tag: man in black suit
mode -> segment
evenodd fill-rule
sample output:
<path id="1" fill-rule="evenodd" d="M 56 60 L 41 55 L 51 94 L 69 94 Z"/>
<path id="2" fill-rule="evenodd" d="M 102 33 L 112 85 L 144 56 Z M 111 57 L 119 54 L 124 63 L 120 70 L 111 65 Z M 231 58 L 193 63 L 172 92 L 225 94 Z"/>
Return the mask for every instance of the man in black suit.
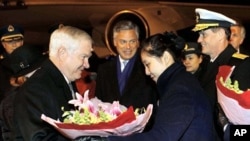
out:
<path id="1" fill-rule="evenodd" d="M 118 54 L 114 59 L 101 65 L 100 66 L 97 72 L 96 89 L 95 95 L 101 100 L 105 102 L 109 102 L 118 101 L 123 105 L 127 107 L 132 106 L 135 108 L 146 108 L 150 103 L 154 105 L 155 109 L 157 107 L 156 105 L 158 97 L 156 90 L 155 84 L 149 77 L 145 75 L 145 71 L 138 52 L 139 48 L 139 27 L 135 24 L 130 21 L 125 20 L 119 22 L 114 26 L 113 33 L 113 42 Z M 127 62 L 126 63 L 125 67 L 123 62 Z"/>
<path id="2" fill-rule="evenodd" d="M 211 11 L 205 9 L 197 8 L 195 12 L 196 12 L 197 16 L 197 22 L 193 31 L 198 32 L 199 34 L 198 41 L 202 47 L 202 53 L 209 56 L 208 60 L 204 61 L 208 62 L 204 72 L 201 77 L 201 84 L 204 89 L 209 97 L 214 108 L 215 115 L 215 122 L 217 129 L 219 135 L 222 140 L 223 136 L 223 128 L 220 129 L 217 122 L 218 122 L 217 117 L 219 112 L 217 108 L 217 91 L 215 82 L 217 73 L 220 66 L 225 65 L 236 66 L 231 76 L 232 83 L 236 80 L 240 83 L 239 89 L 244 90 L 250 88 L 250 60 L 248 56 L 243 54 L 237 53 L 236 49 L 229 43 L 230 35 L 230 27 L 236 23 L 236 21 L 219 13 Z"/>
<path id="3" fill-rule="evenodd" d="M 92 45 L 92 39 L 86 32 L 74 27 L 68 26 L 64 26 L 61 28 L 57 29 L 51 34 L 49 48 L 49 59 L 42 64 L 40 69 L 35 72 L 22 86 L 15 97 L 14 108 L 14 120 L 16 123 L 15 140 L 24 140 L 28 141 L 32 140 L 36 141 L 40 140 L 63 141 L 69 140 L 61 134 L 53 127 L 41 119 L 41 115 L 44 114 L 54 119 L 58 119 L 62 122 L 62 116 L 63 112 L 61 108 L 64 107 L 65 110 L 69 110 L 73 108 L 68 103 L 68 101 L 74 98 L 72 91 L 69 84 L 77 79 L 81 77 L 82 70 L 89 68 L 89 64 L 88 60 L 91 55 L 93 50 Z"/>

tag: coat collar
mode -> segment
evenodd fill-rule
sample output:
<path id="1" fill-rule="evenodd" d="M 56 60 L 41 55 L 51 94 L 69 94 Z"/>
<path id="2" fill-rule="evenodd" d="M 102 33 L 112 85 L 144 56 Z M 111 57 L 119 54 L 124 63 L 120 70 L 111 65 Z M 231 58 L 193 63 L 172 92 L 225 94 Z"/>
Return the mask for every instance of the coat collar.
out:
<path id="1" fill-rule="evenodd" d="M 68 100 L 72 99 L 72 97 L 70 89 L 67 82 L 64 77 L 60 70 L 55 66 L 51 60 L 48 59 L 43 63 L 42 68 L 46 70 L 44 71 L 47 71 L 50 76 L 49 77 L 54 81 L 58 88 L 59 87 L 60 87 L 64 89 L 65 96 L 66 96 Z"/>
<path id="2" fill-rule="evenodd" d="M 168 67 L 159 77 L 157 81 L 157 87 L 161 98 L 163 96 L 160 94 L 164 94 L 164 91 L 169 87 L 171 83 L 173 78 L 175 78 L 175 77 L 179 72 L 183 70 L 185 71 L 185 67 L 179 62 L 175 62 L 175 63 Z"/>
<path id="3" fill-rule="evenodd" d="M 233 46 L 229 44 L 220 54 L 214 62 L 215 62 L 219 65 L 223 65 L 228 63 L 228 59 L 229 61 L 230 59 L 235 52 L 238 52 L 232 47 Z"/>

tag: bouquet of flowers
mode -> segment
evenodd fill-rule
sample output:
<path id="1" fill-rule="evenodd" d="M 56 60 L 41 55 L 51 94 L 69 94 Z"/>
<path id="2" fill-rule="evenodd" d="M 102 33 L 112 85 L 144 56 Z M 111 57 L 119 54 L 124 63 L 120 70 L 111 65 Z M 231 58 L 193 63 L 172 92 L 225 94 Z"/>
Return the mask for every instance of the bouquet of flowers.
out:
<path id="1" fill-rule="evenodd" d="M 217 91 L 218 101 L 222 108 L 225 114 L 231 123 L 236 124 L 250 124 L 250 90 L 243 91 L 239 89 L 239 85 L 240 85 L 237 81 L 233 82 L 231 81 L 230 77 L 234 67 L 228 66 L 220 66 L 219 71 L 217 75 L 216 80 Z"/>
<path id="2" fill-rule="evenodd" d="M 81 136 L 103 136 L 116 135 L 123 136 L 128 135 L 139 132 L 142 132 L 152 113 L 153 105 L 151 104 L 148 105 L 147 109 L 137 109 L 134 111 L 133 107 L 126 108 L 125 106 L 119 104 L 119 102 L 115 101 L 112 103 L 107 103 L 103 102 L 96 98 L 88 99 L 88 91 L 86 91 L 83 98 L 80 94 L 76 93 L 77 99 L 70 100 L 68 104 L 74 104 L 77 110 L 68 111 L 64 111 L 63 106 L 62 109 L 64 112 L 62 116 L 64 120 L 62 121 L 56 120 L 46 116 L 43 114 L 41 115 L 41 119 L 49 123 L 61 133 L 65 136 L 71 139 L 74 139 Z"/>

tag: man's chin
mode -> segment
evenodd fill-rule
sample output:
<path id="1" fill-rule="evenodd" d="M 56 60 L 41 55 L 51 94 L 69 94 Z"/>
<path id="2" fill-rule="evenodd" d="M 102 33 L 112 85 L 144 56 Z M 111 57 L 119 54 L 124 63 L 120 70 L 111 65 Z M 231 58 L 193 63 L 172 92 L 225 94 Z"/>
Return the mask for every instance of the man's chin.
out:
<path id="1" fill-rule="evenodd" d="M 131 59 L 133 56 L 134 55 L 123 55 L 122 59 L 127 60 Z"/>

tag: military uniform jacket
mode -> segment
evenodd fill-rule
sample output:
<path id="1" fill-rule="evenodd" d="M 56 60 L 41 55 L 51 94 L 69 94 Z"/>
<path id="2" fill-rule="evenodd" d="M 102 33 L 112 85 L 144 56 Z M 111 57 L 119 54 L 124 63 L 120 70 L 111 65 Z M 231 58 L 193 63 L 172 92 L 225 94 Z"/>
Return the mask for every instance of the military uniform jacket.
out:
<path id="1" fill-rule="evenodd" d="M 213 125 L 213 119 L 211 106 L 207 98 L 205 93 L 201 87 L 197 79 L 190 73 L 186 71 L 184 66 L 180 64 L 175 63 L 165 70 L 160 76 L 157 82 L 157 87 L 159 91 L 160 98 L 159 105 L 155 119 L 155 123 L 150 131 L 143 133 L 134 134 L 130 136 L 120 137 L 109 137 L 110 141 L 215 141 L 215 131 Z"/>
<path id="2" fill-rule="evenodd" d="M 17 128 L 16 132 L 15 130 L 16 140 L 35 141 L 45 140 L 56 141 L 62 141 L 69 140 L 61 135 L 59 132 L 50 125 L 41 119 L 41 114 L 45 114 L 45 115 L 54 119 L 58 119 L 62 122 L 62 115 L 63 113 L 60 107 L 64 106 L 65 110 L 69 110 L 70 108 L 67 102 L 72 99 L 71 91 L 63 75 L 50 60 L 46 60 L 39 70 L 36 71 L 22 86 L 19 90 L 15 97 L 14 114 L 14 120 L 17 124 Z"/>
<path id="3" fill-rule="evenodd" d="M 203 74 L 201 74 L 201 84 L 210 98 L 212 103 L 213 104 L 217 103 L 217 92 L 215 82 L 218 71 L 219 66 L 226 65 L 234 66 L 236 67 L 231 76 L 232 81 L 237 80 L 239 81 L 241 90 L 242 89 L 245 89 L 250 86 L 250 61 L 249 57 L 247 58 L 243 58 L 233 57 L 233 56 L 236 52 L 236 51 L 230 44 L 216 59 L 214 62 L 209 62 L 208 60 L 208 63 Z"/>

